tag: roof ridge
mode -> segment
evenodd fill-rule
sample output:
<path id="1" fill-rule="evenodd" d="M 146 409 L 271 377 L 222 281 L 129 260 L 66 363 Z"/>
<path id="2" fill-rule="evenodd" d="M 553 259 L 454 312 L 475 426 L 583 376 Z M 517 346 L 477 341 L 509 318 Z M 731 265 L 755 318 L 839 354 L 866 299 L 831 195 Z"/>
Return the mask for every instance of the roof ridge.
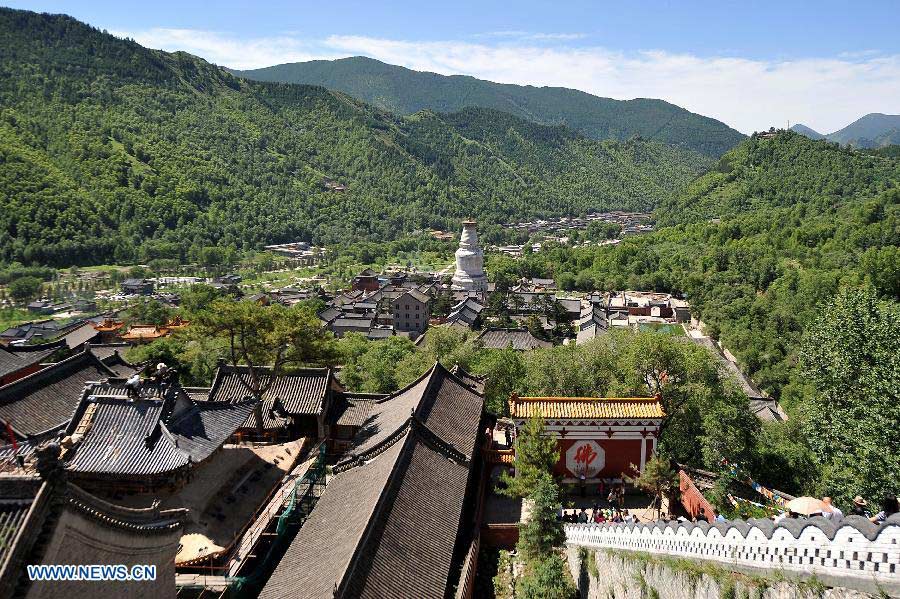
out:
<path id="1" fill-rule="evenodd" d="M 405 445 L 399 451 L 391 470 L 368 519 L 349 561 L 340 576 L 335 591 L 335 596 L 341 596 L 341 592 L 359 566 L 361 558 L 360 548 L 364 548 L 369 542 L 372 524 L 378 522 L 385 507 L 384 498 L 393 491 L 398 482 L 396 478 L 398 472 L 397 465 L 406 453 L 414 448 L 414 443 L 420 441 L 428 447 L 467 467 L 471 466 L 471 457 L 463 453 L 437 435 L 413 413 L 402 428 L 404 434 L 399 436 L 390 446 L 401 440 Z"/>
<path id="2" fill-rule="evenodd" d="M 107 366 L 92 353 L 86 349 L 84 351 L 76 353 L 71 356 L 28 375 L 0 387 L 0 403 L 3 403 L 4 395 L 9 394 L 11 389 L 29 385 L 53 374 L 64 370 L 81 361 L 93 362 L 98 368 L 107 372 L 112 377 L 118 376 L 117 373 Z"/>
<path id="3" fill-rule="evenodd" d="M 414 416 L 410 416 L 397 429 L 376 445 L 359 454 L 352 453 L 346 458 L 339 461 L 332 469 L 333 473 L 336 474 L 350 470 L 356 467 L 364 465 L 366 461 L 373 459 L 391 447 L 402 438 L 406 435 L 410 428 Z"/>
<path id="4" fill-rule="evenodd" d="M 465 375 L 473 379 L 481 381 L 485 380 L 485 377 L 470 373 L 466 370 L 457 364 L 453 368 L 448 369 L 442 365 L 440 366 L 452 380 L 466 389 L 484 399 L 484 392 L 479 392 L 471 387 L 462 377 L 463 376 L 453 370 L 457 369 Z"/>
<path id="5" fill-rule="evenodd" d="M 383 398 L 374 400 L 378 403 L 381 403 L 389 401 L 401 395 L 409 390 L 426 378 L 430 376 L 439 362 L 436 361 L 432 367 L 412 382 L 407 385 Z"/>
<path id="6" fill-rule="evenodd" d="M 649 401 L 659 402 L 660 398 L 656 396 L 610 397 L 601 397 L 579 396 L 570 397 L 560 396 L 516 396 L 512 401 L 606 401 L 611 402 L 618 401 L 623 402 L 630 401 L 651 402 Z"/>
<path id="7" fill-rule="evenodd" d="M 411 430 L 416 436 L 430 447 L 444 454 L 448 457 L 466 465 L 471 464 L 472 456 L 464 453 L 449 442 L 444 439 L 427 426 L 428 425 L 414 416 L 410 418 L 411 422 Z"/>
<path id="8" fill-rule="evenodd" d="M 259 365 L 251 367 L 255 369 L 266 371 L 268 375 L 280 377 L 289 376 L 299 376 L 309 372 L 314 373 L 331 371 L 331 367 L 327 366 L 302 366 L 291 370 L 287 372 L 282 372 L 276 375 L 271 374 L 275 366 L 269 365 Z M 227 364 L 222 364 L 216 371 L 234 372 L 250 370 L 251 366 L 242 364 L 237 365 Z"/>
<path id="9" fill-rule="evenodd" d="M 384 484 L 380 491 L 358 539 L 348 561 L 341 572 L 334 589 L 334 597 L 340 597 L 344 588 L 353 577 L 353 573 L 357 568 L 360 562 L 360 549 L 365 547 L 369 540 L 373 524 L 377 522 L 379 517 L 384 510 L 385 498 L 393 489 L 396 484 L 397 470 L 397 464 L 404 454 L 406 447 L 401 447 Z M 398 442 L 409 443 L 413 437 L 407 434 L 411 428 L 414 418 L 412 414 L 406 421 L 405 425 L 398 430 L 403 430 L 403 434 L 398 436 L 389 446 L 385 447 L 383 451 L 392 446 Z"/>
<path id="10" fill-rule="evenodd" d="M 66 489 L 66 498 L 68 503 L 80 511 L 104 524 L 117 528 L 146 531 L 167 531 L 182 525 L 186 518 L 188 510 L 181 508 L 166 510 L 160 510 L 157 502 L 149 508 L 130 508 L 111 503 L 88 492 L 75 484 L 69 483 Z"/>

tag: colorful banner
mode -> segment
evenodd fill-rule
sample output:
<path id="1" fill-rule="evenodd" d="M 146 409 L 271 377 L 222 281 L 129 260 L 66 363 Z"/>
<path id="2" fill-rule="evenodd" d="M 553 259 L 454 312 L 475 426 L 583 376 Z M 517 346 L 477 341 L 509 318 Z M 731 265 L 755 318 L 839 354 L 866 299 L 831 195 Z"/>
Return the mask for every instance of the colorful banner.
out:
<path id="1" fill-rule="evenodd" d="M 730 474 L 736 479 L 748 485 L 761 495 L 765 497 L 774 504 L 779 507 L 783 508 L 788 501 L 777 493 L 761 485 L 755 481 L 749 476 L 740 471 L 739 466 L 731 463 L 726 459 L 722 458 L 721 464 L 729 469 Z"/>

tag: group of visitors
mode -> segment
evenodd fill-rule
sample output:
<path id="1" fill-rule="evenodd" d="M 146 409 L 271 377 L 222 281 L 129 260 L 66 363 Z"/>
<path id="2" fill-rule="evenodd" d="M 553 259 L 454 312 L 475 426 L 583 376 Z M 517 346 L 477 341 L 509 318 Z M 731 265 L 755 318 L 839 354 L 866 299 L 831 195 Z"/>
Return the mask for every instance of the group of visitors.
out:
<path id="1" fill-rule="evenodd" d="M 150 375 L 148 379 L 156 383 L 162 383 L 175 376 L 176 370 L 168 366 L 164 363 L 160 361 Z M 142 384 L 142 380 L 139 372 L 135 372 L 127 379 L 124 385 L 127 395 L 131 398 L 139 397 Z"/>
<path id="2" fill-rule="evenodd" d="M 638 523 L 638 518 L 626 509 L 604 509 L 597 504 L 591 509 L 581 509 L 561 510 L 560 519 L 567 523 L 591 523 L 600 524 L 608 522 L 613 523 Z"/>
<path id="3" fill-rule="evenodd" d="M 892 515 L 900 512 L 900 506 L 895 495 L 888 493 L 884 497 L 880 511 L 872 515 L 868 509 L 868 503 L 863 497 L 858 495 L 853 499 L 852 506 L 847 514 L 849 516 L 857 516 L 865 518 L 876 524 L 881 524 Z M 822 497 L 823 509 L 819 512 L 812 512 L 809 516 L 820 516 L 837 523 L 845 517 L 844 512 L 834 504 L 831 497 Z M 786 519 L 806 518 L 804 515 L 789 511 L 772 517 L 776 523 Z"/>
<path id="4" fill-rule="evenodd" d="M 853 506 L 850 510 L 849 515 L 861 516 L 867 518 L 872 522 L 876 524 L 882 524 L 892 515 L 900 512 L 900 505 L 896 496 L 891 493 L 889 493 L 884 496 L 880 510 L 872 516 L 868 510 L 868 503 L 865 499 L 858 495 L 853 499 Z"/>
<path id="5" fill-rule="evenodd" d="M 620 510 L 624 509 L 625 499 L 625 486 L 623 482 L 615 482 L 611 479 L 601 479 L 598 484 L 598 494 L 601 498 L 605 496 L 609 505 L 611 508 Z M 605 491 L 609 489 L 608 493 Z"/>

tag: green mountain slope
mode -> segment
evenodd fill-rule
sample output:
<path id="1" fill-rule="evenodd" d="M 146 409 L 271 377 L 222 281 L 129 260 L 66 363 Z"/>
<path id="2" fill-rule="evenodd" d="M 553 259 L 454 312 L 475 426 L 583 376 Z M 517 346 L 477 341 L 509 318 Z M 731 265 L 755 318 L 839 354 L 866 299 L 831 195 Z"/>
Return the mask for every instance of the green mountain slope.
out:
<path id="1" fill-rule="evenodd" d="M 841 148 L 825 143 L 816 143 L 797 133 L 783 132 L 770 139 L 754 137 L 723 156 L 712 171 L 696 180 L 680 195 L 664 202 L 658 209 L 659 221 L 664 224 L 703 221 L 714 218 L 737 216 L 780 208 L 789 209 L 800 207 L 821 214 L 832 213 L 840 207 L 874 197 L 880 193 L 897 187 L 898 169 L 896 161 L 882 159 L 874 155 Z"/>
<path id="2" fill-rule="evenodd" d="M 900 144 L 900 115 L 890 115 L 878 113 L 872 113 L 864 116 L 843 128 L 827 135 L 820 134 L 809 128 L 799 124 L 791 129 L 812 139 L 826 139 L 832 142 L 859 148 L 878 148 L 895 144 Z"/>
<path id="3" fill-rule="evenodd" d="M 215 245 L 245 248 L 298 239 L 329 243 L 360 239 L 390 239 L 423 227 L 457 228 L 460 217 L 478 217 L 490 232 L 508 220 L 610 209 L 649 209 L 681 189 L 712 162 L 701 154 L 649 141 L 597 142 L 562 127 L 541 126 L 494 111 L 468 111 L 450 116 L 424 112 L 401 118 L 322 87 L 248 82 L 190 55 L 148 50 L 131 41 L 114 38 L 70 18 L 0 8 L 0 260 L 62 265 L 169 258 L 194 259 L 204 246 Z M 323 176 L 347 184 L 345 193 L 325 191 Z"/>
<path id="4" fill-rule="evenodd" d="M 846 145 L 851 145 L 855 147 L 880 147 L 893 144 L 900 144 L 900 115 L 891 115 L 876 113 L 870 113 L 847 126 L 827 136 L 827 140 Z"/>
<path id="5" fill-rule="evenodd" d="M 753 137 L 723 156 L 717 168 L 693 182 L 679 197 L 663 203 L 657 211 L 658 223 L 674 225 L 660 228 L 652 234 L 628 238 L 615 248 L 559 250 L 534 255 L 525 265 L 513 264 L 514 269 L 527 269 L 585 289 L 602 288 L 652 289 L 684 293 L 712 334 L 723 341 L 762 388 L 791 401 L 808 393 L 796 367 L 800 337 L 819 312 L 822 303 L 832 298 L 842 286 L 870 283 L 882 297 L 900 300 L 900 158 L 838 147 L 825 141 L 813 141 L 790 131 L 768 139 Z"/>
<path id="6" fill-rule="evenodd" d="M 363 57 L 353 57 L 331 61 L 324 60 L 285 64 L 260 69 L 232 72 L 253 80 L 321 85 L 339 91 L 398 114 L 409 114 L 425 109 L 441 112 L 455 112 L 467 107 L 493 108 L 539 123 L 567 125 L 591 138 L 625 140 L 635 135 L 691 149 L 716 158 L 744 138 L 741 133 L 716 120 L 696 114 L 661 100 L 641 99 L 622 101 L 599 97 L 573 89 L 500 84 L 467 76 L 448 76 L 416 71 Z"/>

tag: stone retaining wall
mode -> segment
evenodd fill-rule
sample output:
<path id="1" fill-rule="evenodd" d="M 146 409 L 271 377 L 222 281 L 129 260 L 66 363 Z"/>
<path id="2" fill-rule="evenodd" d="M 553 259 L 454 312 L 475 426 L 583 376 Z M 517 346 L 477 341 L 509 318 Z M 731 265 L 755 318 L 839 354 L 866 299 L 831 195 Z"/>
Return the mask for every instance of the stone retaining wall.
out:
<path id="1" fill-rule="evenodd" d="M 582 599 L 832 599 L 877 599 L 880 595 L 844 588 L 826 588 L 820 585 L 773 578 L 754 578 L 732 573 L 724 569 L 718 571 L 708 568 L 686 568 L 676 559 L 647 560 L 647 554 L 613 553 L 609 550 L 601 550 L 580 554 L 578 547 L 570 546 L 567 550 L 567 560 Z"/>

